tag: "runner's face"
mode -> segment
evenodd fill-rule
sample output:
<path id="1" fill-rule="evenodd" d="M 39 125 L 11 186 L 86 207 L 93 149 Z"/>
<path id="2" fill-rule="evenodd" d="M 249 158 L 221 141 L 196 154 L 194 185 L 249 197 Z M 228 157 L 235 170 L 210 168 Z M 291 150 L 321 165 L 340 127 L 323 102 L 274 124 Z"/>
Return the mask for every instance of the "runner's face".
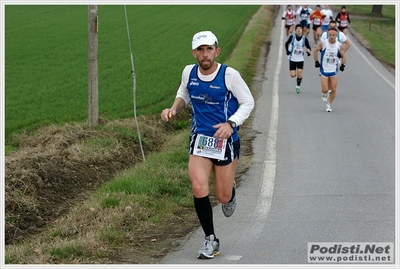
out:
<path id="1" fill-rule="evenodd" d="M 301 27 L 297 27 L 295 31 L 296 31 L 296 35 L 300 36 L 301 34 L 302 36 L 302 28 Z"/>
<path id="2" fill-rule="evenodd" d="M 219 55 L 220 51 L 220 48 L 218 48 L 214 45 L 203 45 L 196 48 L 198 49 L 192 50 L 192 52 L 193 56 L 197 59 L 199 66 L 204 70 L 208 70 L 213 67 L 213 66 L 215 62 L 215 58 Z"/>
<path id="3" fill-rule="evenodd" d="M 337 32 L 335 31 L 330 31 L 329 34 L 329 42 L 333 44 L 334 43 L 336 42 Z"/>

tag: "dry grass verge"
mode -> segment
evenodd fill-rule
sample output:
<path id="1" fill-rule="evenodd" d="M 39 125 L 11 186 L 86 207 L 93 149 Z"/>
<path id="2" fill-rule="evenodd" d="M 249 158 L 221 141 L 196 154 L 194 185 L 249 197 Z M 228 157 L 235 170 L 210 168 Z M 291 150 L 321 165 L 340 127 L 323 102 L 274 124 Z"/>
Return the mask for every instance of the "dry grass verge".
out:
<path id="1" fill-rule="evenodd" d="M 89 194 L 111 178 L 115 173 L 143 161 L 137 137 L 136 125 L 133 119 L 125 119 L 106 123 L 99 129 L 90 129 L 84 124 L 68 124 L 61 127 L 53 125 L 39 130 L 38 135 L 32 136 L 20 135 L 18 151 L 12 152 L 5 158 L 5 211 L 6 215 L 5 224 L 5 243 L 9 244 L 23 239 L 27 236 L 40 232 L 47 224 L 66 214 L 71 207 L 87 198 Z M 159 150 L 168 135 L 164 124 L 156 117 L 148 118 L 143 117 L 138 121 L 144 123 L 140 126 L 143 139 L 144 152 L 147 153 Z"/>

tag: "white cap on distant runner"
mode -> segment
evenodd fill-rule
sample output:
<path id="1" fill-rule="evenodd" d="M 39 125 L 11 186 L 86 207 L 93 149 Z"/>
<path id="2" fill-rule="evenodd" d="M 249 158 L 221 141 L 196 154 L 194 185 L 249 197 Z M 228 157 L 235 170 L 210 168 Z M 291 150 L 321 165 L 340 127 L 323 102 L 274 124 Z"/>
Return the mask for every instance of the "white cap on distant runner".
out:
<path id="1" fill-rule="evenodd" d="M 218 45 L 218 41 L 216 36 L 210 31 L 201 31 L 203 32 L 196 33 L 193 37 L 192 44 L 192 48 L 193 50 L 197 48 L 202 45 L 214 45 L 216 42 Z"/>

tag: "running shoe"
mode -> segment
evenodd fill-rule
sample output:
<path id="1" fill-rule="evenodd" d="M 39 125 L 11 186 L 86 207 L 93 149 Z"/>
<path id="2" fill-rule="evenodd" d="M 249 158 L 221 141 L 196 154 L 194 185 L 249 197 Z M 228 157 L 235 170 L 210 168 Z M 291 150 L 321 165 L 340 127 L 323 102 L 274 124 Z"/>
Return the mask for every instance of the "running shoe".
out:
<path id="1" fill-rule="evenodd" d="M 328 94 L 329 93 L 322 93 L 322 98 L 323 102 L 327 102 Z"/>
<path id="2" fill-rule="evenodd" d="M 225 217 L 230 217 L 234 212 L 236 208 L 236 195 L 235 195 L 232 200 L 232 201 L 225 204 L 222 204 L 222 210 Z M 236 183 L 234 180 L 234 186 L 232 187 L 236 188 Z"/>
<path id="3" fill-rule="evenodd" d="M 219 249 L 219 240 L 217 239 L 215 239 L 214 235 L 209 235 L 211 236 L 206 236 L 205 239 L 204 243 L 202 247 L 198 252 L 198 254 L 197 258 L 200 259 L 211 259 L 220 254 Z"/>
<path id="4" fill-rule="evenodd" d="M 329 103 L 327 103 L 326 106 L 326 112 L 332 112 L 332 110 Z"/>
<path id="5" fill-rule="evenodd" d="M 296 86 L 296 93 L 299 94 L 300 92 L 300 86 Z"/>

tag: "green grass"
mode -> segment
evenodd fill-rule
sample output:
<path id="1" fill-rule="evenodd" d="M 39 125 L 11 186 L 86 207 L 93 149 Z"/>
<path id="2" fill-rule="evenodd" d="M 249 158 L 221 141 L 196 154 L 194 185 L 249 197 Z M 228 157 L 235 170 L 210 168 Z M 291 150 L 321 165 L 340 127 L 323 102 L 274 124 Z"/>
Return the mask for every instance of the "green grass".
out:
<path id="1" fill-rule="evenodd" d="M 158 153 L 147 159 L 145 164 L 134 167 L 118 174 L 113 180 L 103 185 L 99 191 L 104 196 L 115 193 L 129 195 L 147 197 L 152 201 L 145 201 L 151 204 L 153 200 L 158 201 L 162 201 L 169 200 L 181 206 L 192 206 L 192 202 L 191 189 L 187 173 L 187 167 L 188 157 L 186 147 L 186 143 L 179 143 L 175 146 L 171 147 L 168 151 Z M 183 135 L 185 141 L 187 135 Z M 109 201 L 111 198 L 105 198 Z"/>
<path id="2" fill-rule="evenodd" d="M 123 238 L 124 234 L 124 231 L 114 227 L 111 228 L 107 229 L 102 231 L 100 235 L 99 239 L 105 242 L 109 245 L 116 248 Z"/>
<path id="3" fill-rule="evenodd" d="M 346 5 L 346 9 L 349 13 L 350 15 L 350 19 L 352 14 L 362 15 L 371 16 L 372 6 L 373 5 Z M 382 14 L 384 18 L 390 18 L 394 19 L 395 17 L 395 5 L 383 5 L 382 10 Z M 336 10 L 340 10 L 340 6 L 336 6 Z"/>
<path id="4" fill-rule="evenodd" d="M 347 5 L 346 8 L 350 15 L 351 22 L 350 26 L 368 43 L 368 45 L 375 55 L 377 57 L 395 67 L 395 35 L 396 37 L 395 9 L 395 5 L 383 5 L 382 10 L 382 19 L 372 17 L 364 19 L 357 18 L 352 15 L 358 15 L 371 16 L 372 5 Z M 340 10 L 340 6 L 336 6 L 336 10 Z"/>
<path id="5" fill-rule="evenodd" d="M 394 23 L 394 19 L 386 21 L 373 21 L 370 26 L 368 21 L 364 20 L 355 19 L 352 22 L 353 26 L 360 35 L 362 35 L 363 39 L 367 40 L 369 46 L 374 53 L 376 57 L 394 66 L 395 66 L 395 53 L 396 49 L 394 40 L 395 40 L 396 33 Z M 382 31 L 383 28 L 386 31 Z"/>
<path id="6" fill-rule="evenodd" d="M 65 245 L 67 246 L 59 247 L 58 247 L 50 251 L 50 255 L 53 256 L 54 256 L 58 259 L 67 259 L 76 256 L 80 256 L 84 254 L 82 246 L 78 245 Z"/>
<path id="7" fill-rule="evenodd" d="M 5 132 L 6 142 L 10 141 L 13 133 L 31 132 L 42 126 L 72 122 L 83 122 L 87 120 L 87 65 L 88 59 L 87 6 L 81 5 L 70 6 L 60 5 L 6 5 L 5 10 L 5 113 Z M 259 6 L 206 6 L 178 5 L 174 6 L 162 5 L 132 5 L 127 8 L 137 84 L 136 94 L 138 116 L 158 113 L 174 99 L 184 65 L 194 63 L 195 60 L 191 54 L 191 38 L 196 31 L 211 30 L 218 36 L 222 51 L 218 60 L 223 62 L 235 46 L 248 21 Z M 100 5 L 98 9 L 99 21 L 98 45 L 99 83 L 99 116 L 109 120 L 133 116 L 133 96 L 131 67 L 128 38 L 123 5 L 114 6 L 110 5 L 104 6 Z"/>

